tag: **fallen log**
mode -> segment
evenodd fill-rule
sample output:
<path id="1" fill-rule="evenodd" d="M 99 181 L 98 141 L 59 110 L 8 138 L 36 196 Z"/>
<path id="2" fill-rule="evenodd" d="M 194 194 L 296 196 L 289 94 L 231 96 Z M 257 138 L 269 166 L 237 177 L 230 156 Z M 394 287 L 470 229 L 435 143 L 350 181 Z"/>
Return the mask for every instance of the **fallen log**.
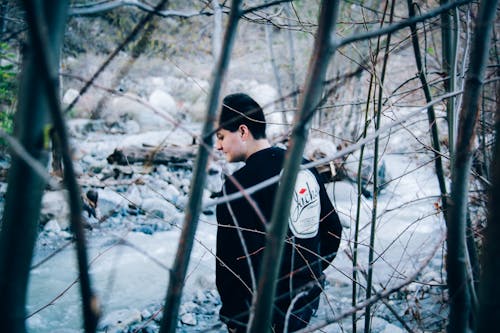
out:
<path id="1" fill-rule="evenodd" d="M 148 165 L 161 164 L 177 168 L 192 169 L 193 161 L 196 155 L 196 146 L 183 147 L 176 146 L 160 147 L 149 147 L 145 146 L 141 147 L 134 147 L 116 148 L 112 154 L 107 157 L 107 162 L 110 164 L 125 165 L 130 165 L 138 163 Z"/>

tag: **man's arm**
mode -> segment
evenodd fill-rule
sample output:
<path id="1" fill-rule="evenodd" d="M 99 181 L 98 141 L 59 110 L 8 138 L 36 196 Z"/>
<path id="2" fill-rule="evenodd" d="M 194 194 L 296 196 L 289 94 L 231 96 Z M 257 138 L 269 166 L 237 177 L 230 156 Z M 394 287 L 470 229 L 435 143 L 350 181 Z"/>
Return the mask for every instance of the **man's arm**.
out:
<path id="1" fill-rule="evenodd" d="M 342 226 L 339 217 L 332 204 L 326 192 L 324 185 L 320 183 L 321 216 L 320 223 L 320 255 L 326 260 L 322 260 L 322 270 L 326 270 L 335 257 L 339 248 L 342 231 Z"/>

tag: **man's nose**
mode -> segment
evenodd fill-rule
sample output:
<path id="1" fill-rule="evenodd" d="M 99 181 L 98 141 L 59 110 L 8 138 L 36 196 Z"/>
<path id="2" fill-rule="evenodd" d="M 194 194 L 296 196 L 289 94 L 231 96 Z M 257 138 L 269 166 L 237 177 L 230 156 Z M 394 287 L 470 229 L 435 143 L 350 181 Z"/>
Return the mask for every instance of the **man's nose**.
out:
<path id="1" fill-rule="evenodd" d="M 221 143 L 217 141 L 215 145 L 215 149 L 218 150 L 222 150 L 222 144 L 219 144 Z"/>

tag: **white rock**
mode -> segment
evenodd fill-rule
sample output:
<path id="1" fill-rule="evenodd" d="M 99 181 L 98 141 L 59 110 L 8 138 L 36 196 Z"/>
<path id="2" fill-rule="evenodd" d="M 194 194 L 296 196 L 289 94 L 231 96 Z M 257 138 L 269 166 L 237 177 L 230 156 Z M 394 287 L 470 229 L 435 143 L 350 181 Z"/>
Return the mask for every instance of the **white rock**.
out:
<path id="1" fill-rule="evenodd" d="M 61 229 L 67 229 L 69 226 L 69 220 L 70 212 L 68 202 L 68 195 L 66 190 L 59 191 L 46 191 L 42 198 L 42 202 L 41 215 L 42 219 L 47 218 L 50 220 L 55 219 L 59 225 Z"/>
<path id="2" fill-rule="evenodd" d="M 381 333 L 402 333 L 403 331 L 402 329 L 392 324 L 388 323 L 385 327 Z"/>
<path id="3" fill-rule="evenodd" d="M 128 188 L 127 193 L 124 194 L 124 196 L 127 200 L 128 204 L 132 204 L 138 207 L 141 207 L 143 200 L 142 194 L 140 190 L 136 184 L 133 184 Z"/>
<path id="4" fill-rule="evenodd" d="M 210 167 L 213 169 L 217 171 L 217 173 L 207 175 L 206 184 L 205 183 L 205 188 L 211 192 L 218 192 L 221 190 L 223 182 L 223 178 L 221 174 L 221 168 L 217 166 L 218 167 Z"/>
<path id="5" fill-rule="evenodd" d="M 73 238 L 73 236 L 70 232 L 66 231 L 63 231 L 59 232 L 58 236 L 62 238 L 62 239 L 66 239 L 68 240 L 72 238 Z"/>
<path id="6" fill-rule="evenodd" d="M 192 326 L 196 326 L 197 324 L 197 320 L 195 315 L 191 313 L 187 313 L 181 316 L 181 322 L 186 325 Z"/>
<path id="7" fill-rule="evenodd" d="M 105 120 L 106 124 L 110 124 L 118 122 L 123 122 L 123 119 L 130 119 L 135 121 L 139 124 L 141 131 L 159 130 L 171 127 L 171 123 L 168 119 L 168 115 L 162 114 L 160 113 L 163 109 L 154 110 L 147 106 L 147 105 L 136 100 L 123 96 L 119 97 L 116 97 L 111 100 L 107 108 L 102 111 L 102 118 Z"/>
<path id="8" fill-rule="evenodd" d="M 159 77 L 150 77 L 151 81 L 150 81 L 153 86 L 162 87 L 165 85 L 165 80 L 163 78 Z"/>
<path id="9" fill-rule="evenodd" d="M 373 317 L 371 321 L 371 331 L 376 332 L 382 332 L 389 323 L 385 320 L 381 318 L 377 317 Z"/>
<path id="10" fill-rule="evenodd" d="M 106 330 L 106 332 L 117 332 L 127 327 L 136 322 L 138 322 L 142 319 L 140 311 L 133 309 L 134 310 L 126 309 L 122 309 L 110 313 L 105 317 L 101 321 L 98 328 Z"/>
<path id="11" fill-rule="evenodd" d="M 331 139 L 315 138 L 311 138 L 308 142 L 306 146 L 304 151 L 304 155 L 309 159 L 317 159 L 322 157 L 334 155 L 337 151 L 336 147 L 334 143 Z"/>
<path id="12" fill-rule="evenodd" d="M 133 120 L 130 120 L 126 122 L 125 121 L 124 128 L 127 134 L 135 134 L 140 132 L 140 126 L 138 122 Z"/>
<path id="13" fill-rule="evenodd" d="M 188 302 L 186 302 L 181 305 L 180 313 L 183 314 L 196 312 L 198 310 L 199 306 L 199 305 L 194 302 L 190 301 Z"/>
<path id="14" fill-rule="evenodd" d="M 173 202 L 176 202 L 181 195 L 180 191 L 174 186 L 171 184 L 169 184 L 166 188 L 165 190 L 168 194 L 167 198 L 169 197 L 173 199 Z"/>
<path id="15" fill-rule="evenodd" d="M 166 181 L 160 180 L 156 180 L 154 186 L 157 187 L 157 191 L 161 198 L 165 200 L 174 204 L 176 204 L 181 194 L 177 188 L 171 184 L 167 183 Z"/>
<path id="16" fill-rule="evenodd" d="M 146 213 L 153 214 L 154 217 L 158 213 L 160 213 L 158 217 L 167 221 L 171 219 L 176 212 L 176 208 L 170 203 L 166 200 L 161 198 L 147 198 L 143 200 L 141 207 Z"/>
<path id="17" fill-rule="evenodd" d="M 59 233 L 61 230 L 61 228 L 57 220 L 53 219 L 46 223 L 44 227 L 44 231 L 49 232 Z"/>
<path id="18" fill-rule="evenodd" d="M 99 212 L 99 216 L 104 216 L 108 215 L 114 211 L 126 205 L 126 200 L 121 195 L 116 192 L 112 190 L 106 189 L 98 189 L 98 203 L 97 208 Z"/>
<path id="19" fill-rule="evenodd" d="M 65 104 L 69 104 L 79 95 L 79 91 L 75 89 L 68 89 L 64 94 L 62 101 Z"/>
<path id="20" fill-rule="evenodd" d="M 151 94 L 149 97 L 149 103 L 154 107 L 167 112 L 168 113 L 174 113 L 176 110 L 176 103 L 174 99 L 171 95 L 164 91 L 159 89 L 155 89 Z"/>

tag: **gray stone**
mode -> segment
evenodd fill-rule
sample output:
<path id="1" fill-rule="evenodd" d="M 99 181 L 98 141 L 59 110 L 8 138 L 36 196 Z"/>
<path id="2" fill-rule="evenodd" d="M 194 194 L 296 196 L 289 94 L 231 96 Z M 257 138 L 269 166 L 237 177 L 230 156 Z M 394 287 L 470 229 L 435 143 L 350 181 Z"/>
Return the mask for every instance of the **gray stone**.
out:
<path id="1" fill-rule="evenodd" d="M 196 326 L 197 324 L 198 323 L 195 315 L 191 313 L 187 313 L 181 316 L 181 322 L 186 325 L 192 326 Z"/>
<path id="2" fill-rule="evenodd" d="M 69 220 L 70 212 L 68 202 L 68 195 L 66 190 L 61 190 L 59 191 L 46 191 L 42 198 L 42 206 L 40 216 L 42 223 L 52 220 L 56 220 L 62 230 L 69 228 Z"/>
<path id="3" fill-rule="evenodd" d="M 45 232 L 52 232 L 57 233 L 61 232 L 61 228 L 57 220 L 53 219 L 52 219 L 45 224 L 44 229 Z"/>
<path id="4" fill-rule="evenodd" d="M 149 99 L 149 103 L 155 108 L 166 112 L 170 114 L 175 112 L 177 108 L 175 100 L 171 95 L 164 91 L 160 89 L 156 89 L 150 94 Z"/>
<path id="5" fill-rule="evenodd" d="M 168 221 L 177 213 L 175 206 L 174 206 L 166 200 L 161 198 L 147 198 L 143 200 L 141 207 L 149 216 L 159 218 L 159 219 Z"/>
<path id="6" fill-rule="evenodd" d="M 404 331 L 399 327 L 392 324 L 388 323 L 385 327 L 381 332 L 382 333 L 403 333 Z"/>
<path id="7" fill-rule="evenodd" d="M 99 189 L 98 192 L 98 202 L 97 209 L 99 213 L 98 216 L 107 216 L 118 210 L 119 211 L 122 207 L 126 206 L 126 201 L 123 196 L 120 195 L 115 191 L 108 189 Z"/>
<path id="8" fill-rule="evenodd" d="M 121 309 L 110 313 L 103 318 L 100 323 L 98 329 L 104 330 L 109 333 L 110 332 L 118 332 L 124 329 L 134 323 L 141 321 L 142 317 L 140 311 L 133 309 Z"/>

